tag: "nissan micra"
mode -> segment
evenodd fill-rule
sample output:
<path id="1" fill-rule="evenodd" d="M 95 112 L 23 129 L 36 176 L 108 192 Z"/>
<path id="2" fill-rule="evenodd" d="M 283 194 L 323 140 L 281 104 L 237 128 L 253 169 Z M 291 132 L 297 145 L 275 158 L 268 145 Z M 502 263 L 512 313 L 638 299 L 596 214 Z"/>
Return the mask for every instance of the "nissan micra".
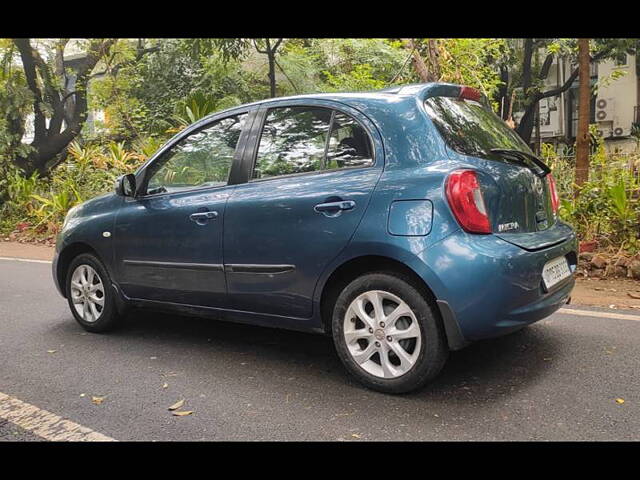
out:
<path id="1" fill-rule="evenodd" d="M 91 333 L 111 330 L 131 307 L 146 307 L 237 322 L 329 334 L 346 369 L 365 386 L 385 392 L 402 393 L 418 388 L 438 375 L 450 353 L 474 341 L 510 333 L 548 316 L 570 300 L 577 260 L 576 236 L 572 228 L 558 219 L 558 195 L 549 169 L 510 128 L 491 111 L 486 98 L 474 89 L 459 85 L 436 83 L 401 86 L 375 92 L 311 95 L 272 99 L 237 107 L 204 118 L 176 135 L 134 173 L 118 178 L 114 193 L 101 195 L 70 210 L 57 241 L 52 277 L 78 323 Z"/>

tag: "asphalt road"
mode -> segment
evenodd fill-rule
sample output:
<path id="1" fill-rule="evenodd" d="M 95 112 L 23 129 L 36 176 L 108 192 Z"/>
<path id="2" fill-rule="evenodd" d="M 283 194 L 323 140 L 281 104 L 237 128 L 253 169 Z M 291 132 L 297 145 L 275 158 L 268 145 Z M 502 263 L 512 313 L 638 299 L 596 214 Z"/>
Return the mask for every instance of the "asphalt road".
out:
<path id="1" fill-rule="evenodd" d="M 77 325 L 52 283 L 49 264 L 0 260 L 0 391 L 118 440 L 631 440 L 640 440 L 640 321 L 558 314 L 507 337 L 477 343 L 452 355 L 438 380 L 420 391 L 399 397 L 368 391 L 349 378 L 339 362 L 327 337 L 199 319 L 134 311 L 120 329 L 110 334 L 89 334 Z M 0 418 L 0 440 L 40 440 L 36 435 Z M 175 417 L 166 409 L 179 399 L 187 399 L 183 409 L 195 412 L 191 416 Z M 91 402 L 93 396 L 105 397 L 100 405 Z"/>

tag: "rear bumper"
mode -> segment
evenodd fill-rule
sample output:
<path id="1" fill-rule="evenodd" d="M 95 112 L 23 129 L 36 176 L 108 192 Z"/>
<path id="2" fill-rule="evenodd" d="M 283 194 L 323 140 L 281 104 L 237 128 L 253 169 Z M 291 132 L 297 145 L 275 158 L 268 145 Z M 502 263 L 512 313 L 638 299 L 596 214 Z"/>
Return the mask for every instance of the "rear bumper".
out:
<path id="1" fill-rule="evenodd" d="M 451 348 L 458 349 L 472 341 L 504 335 L 547 317 L 569 301 L 575 282 L 573 274 L 547 292 L 542 283 L 542 270 L 545 263 L 560 256 L 566 256 L 572 271 L 575 271 L 577 260 L 577 241 L 574 233 L 564 241 L 551 247 L 532 252 L 516 246 L 493 235 L 472 235 L 459 231 L 421 254 L 433 278 L 424 280 L 432 287 L 437 298 Z"/>

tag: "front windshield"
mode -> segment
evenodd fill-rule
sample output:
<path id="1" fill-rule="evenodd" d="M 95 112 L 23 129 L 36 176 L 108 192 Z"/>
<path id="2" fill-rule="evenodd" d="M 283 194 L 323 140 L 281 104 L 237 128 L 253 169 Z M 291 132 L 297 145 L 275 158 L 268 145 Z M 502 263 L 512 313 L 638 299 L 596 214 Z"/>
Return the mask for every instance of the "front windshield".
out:
<path id="1" fill-rule="evenodd" d="M 526 143 L 496 115 L 487 108 L 476 102 L 448 97 L 432 97 L 425 101 L 426 110 L 449 146 L 458 152 L 468 155 L 491 155 L 490 150 L 495 149 L 512 149 L 531 154 L 532 152 Z"/>

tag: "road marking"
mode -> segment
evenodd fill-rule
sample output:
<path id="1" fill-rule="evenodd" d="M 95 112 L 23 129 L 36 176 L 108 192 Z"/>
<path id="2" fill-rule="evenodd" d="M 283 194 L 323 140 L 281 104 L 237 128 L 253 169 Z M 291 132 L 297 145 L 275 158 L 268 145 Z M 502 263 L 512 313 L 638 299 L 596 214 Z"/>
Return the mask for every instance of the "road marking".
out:
<path id="1" fill-rule="evenodd" d="M 0 257 L 0 260 L 8 260 L 33 263 L 38 263 L 51 264 L 52 262 L 53 261 L 41 260 L 32 259 L 13 257 Z"/>
<path id="2" fill-rule="evenodd" d="M 88 428 L 42 409 L 0 392 L 0 418 L 4 419 L 49 441 L 116 441 L 115 439 L 94 431 Z"/>
<path id="3" fill-rule="evenodd" d="M 594 317 L 605 318 L 621 319 L 623 320 L 640 321 L 640 316 L 636 315 L 629 315 L 617 313 L 603 312 L 597 311 L 581 310 L 566 308 L 562 308 L 558 310 L 558 314 L 559 313 L 571 315 L 577 315 Z"/>

